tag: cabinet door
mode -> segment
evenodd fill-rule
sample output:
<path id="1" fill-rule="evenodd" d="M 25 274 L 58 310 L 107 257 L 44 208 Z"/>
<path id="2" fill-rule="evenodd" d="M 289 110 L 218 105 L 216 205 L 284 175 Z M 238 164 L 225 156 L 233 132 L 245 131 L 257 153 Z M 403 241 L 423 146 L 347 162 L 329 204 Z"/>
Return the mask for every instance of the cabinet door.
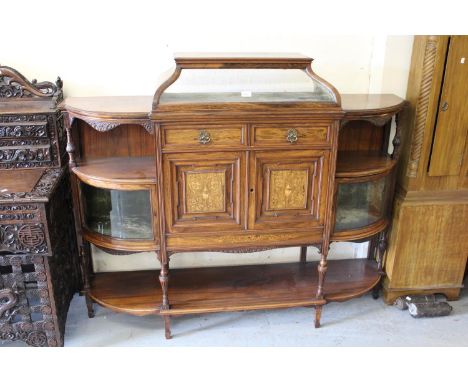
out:
<path id="1" fill-rule="evenodd" d="M 163 158 L 164 166 L 165 200 L 167 227 L 169 233 L 194 232 L 211 232 L 235 230 L 241 229 L 244 213 L 243 203 L 245 191 L 245 153 L 233 152 L 216 153 L 197 153 L 165 154 Z"/>
<path id="2" fill-rule="evenodd" d="M 324 223 L 328 170 L 330 152 L 326 150 L 287 150 L 283 151 L 257 152 L 252 154 L 250 165 L 249 201 L 250 205 L 249 224 L 249 229 L 266 229 L 271 228 L 298 229 L 323 226 Z"/>
<path id="3" fill-rule="evenodd" d="M 464 152 L 466 145 L 468 129 L 468 112 L 467 108 L 468 86 L 468 62 L 465 63 L 465 59 L 468 54 L 468 36 L 455 36 L 451 37 L 447 60 L 436 125 L 432 151 L 430 160 L 429 171 L 429 176 L 438 176 L 459 175 L 463 160 L 468 161 L 468 158 L 463 158 Z"/>

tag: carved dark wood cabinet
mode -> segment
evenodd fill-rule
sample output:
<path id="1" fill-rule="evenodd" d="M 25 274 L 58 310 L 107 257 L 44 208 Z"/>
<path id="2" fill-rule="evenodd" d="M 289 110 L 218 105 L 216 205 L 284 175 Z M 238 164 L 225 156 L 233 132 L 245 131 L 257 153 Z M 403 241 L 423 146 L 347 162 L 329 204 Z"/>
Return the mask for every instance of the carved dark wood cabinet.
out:
<path id="1" fill-rule="evenodd" d="M 93 302 L 117 311 L 137 315 L 159 314 L 164 318 L 166 337 L 170 337 L 170 316 L 199 313 L 308 306 L 315 307 L 315 326 L 319 327 L 322 306 L 331 301 L 343 301 L 370 291 L 379 283 L 394 186 L 394 170 L 398 155 L 399 128 L 393 138 L 394 152 L 388 153 L 392 120 L 405 104 L 403 100 L 393 95 L 340 95 L 334 87 L 313 73 L 310 58 L 301 55 L 207 56 L 184 55 L 176 57 L 176 69 L 170 78 L 159 87 L 153 97 L 100 97 L 67 99 L 63 104 L 68 140 L 69 163 L 72 170 L 76 214 L 79 220 L 85 287 L 89 317 L 93 316 Z M 298 91 L 208 92 L 172 92 L 167 88 L 176 82 L 181 72 L 192 70 L 244 70 L 281 69 L 285 72 L 298 71 L 308 85 Z M 292 246 L 302 247 L 298 261 L 293 263 L 202 268 L 169 269 L 169 260 L 181 252 L 214 251 L 237 253 Z M 156 271 L 94 273 L 91 264 L 91 244 L 113 254 L 131 255 L 136 252 L 154 251 L 160 263 L 159 279 Z M 327 261 L 330 241 L 369 241 L 373 242 L 368 259 Z M 309 244 L 320 247 L 320 261 L 307 261 L 306 253 Z"/>
<path id="2" fill-rule="evenodd" d="M 62 346 L 68 307 L 72 297 L 78 286 L 76 247 L 67 168 L 64 154 L 66 141 L 63 126 L 63 119 L 56 107 L 62 96 L 62 84 L 59 78 L 56 83 L 29 81 L 12 68 L 0 66 L 0 341 L 11 340 L 22 340 L 33 346 Z"/>

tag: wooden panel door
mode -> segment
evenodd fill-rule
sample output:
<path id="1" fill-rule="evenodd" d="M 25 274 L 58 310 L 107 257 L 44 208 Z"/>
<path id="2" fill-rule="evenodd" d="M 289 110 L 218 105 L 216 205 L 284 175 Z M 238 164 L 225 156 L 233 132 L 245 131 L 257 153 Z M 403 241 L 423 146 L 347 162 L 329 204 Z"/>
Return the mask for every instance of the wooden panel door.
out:
<path id="1" fill-rule="evenodd" d="M 167 225 L 168 233 L 199 232 L 212 232 L 238 230 L 242 228 L 245 187 L 245 153 L 234 152 L 192 153 L 165 154 L 163 158 L 165 190 L 165 206 Z"/>
<path id="2" fill-rule="evenodd" d="M 249 209 L 249 229 L 267 229 L 271 228 L 292 229 L 304 229 L 323 226 L 324 222 L 328 167 L 330 152 L 326 150 L 283 150 L 285 151 L 265 152 L 260 151 L 253 153 L 250 163 Z"/>
<path id="3" fill-rule="evenodd" d="M 436 176 L 459 175 L 463 160 L 467 161 L 468 158 L 463 158 L 468 132 L 468 36 L 454 36 L 451 37 L 439 107 L 436 127 L 432 152 L 430 161 L 429 172 L 429 176 Z"/>

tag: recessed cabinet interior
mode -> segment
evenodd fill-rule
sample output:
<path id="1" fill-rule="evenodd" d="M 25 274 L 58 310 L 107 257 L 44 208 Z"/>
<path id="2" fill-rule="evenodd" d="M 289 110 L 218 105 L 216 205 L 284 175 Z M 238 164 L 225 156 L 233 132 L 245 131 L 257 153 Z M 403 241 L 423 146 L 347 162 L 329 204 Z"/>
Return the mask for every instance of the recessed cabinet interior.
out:
<path id="1" fill-rule="evenodd" d="M 308 306 L 315 307 L 315 326 L 319 327 L 322 308 L 327 302 L 344 300 L 364 294 L 379 284 L 383 246 L 372 245 L 368 259 L 327 261 L 330 240 L 357 240 L 381 238 L 388 226 L 389 201 L 393 192 L 393 175 L 398 156 L 399 136 L 398 123 L 393 143 L 396 151 L 388 153 L 390 126 L 405 102 L 394 95 L 340 95 L 333 86 L 313 73 L 310 58 L 300 55 L 184 55 L 176 57 L 176 70 L 156 91 L 153 97 L 68 98 L 62 106 L 66 116 L 70 166 L 73 173 L 75 212 L 80 218 L 83 234 L 81 238 L 88 315 L 93 316 L 93 302 L 121 312 L 138 315 L 156 314 L 164 317 L 166 338 L 170 338 L 170 316 L 185 314 Z M 270 89 L 271 82 L 265 81 L 251 91 L 210 92 L 199 87 L 192 92 L 172 91 L 182 73 L 192 70 L 213 71 L 213 76 L 250 70 L 255 75 L 266 69 L 283 74 L 296 71 L 304 82 L 288 91 Z M 202 268 L 170 269 L 169 260 L 180 252 L 214 251 L 247 252 L 294 246 L 302 247 L 298 261 L 293 263 Z M 157 271 L 95 273 L 90 264 L 90 243 L 112 253 L 125 255 L 152 249 L 162 267 Z M 320 247 L 320 261 L 306 261 L 306 247 L 312 245 Z M 155 283 L 159 271 L 160 286 Z"/>
<path id="2" fill-rule="evenodd" d="M 83 222 L 85 227 L 91 231 L 99 234 L 122 239 L 153 239 L 150 194 L 149 190 L 117 190 L 94 187 L 85 183 L 81 183 L 81 193 L 80 197 L 83 202 Z"/>
<path id="3" fill-rule="evenodd" d="M 387 216 L 386 211 L 389 204 L 389 192 L 391 184 L 391 178 L 387 176 L 379 177 L 365 181 L 337 183 L 338 188 L 337 193 L 335 231 L 352 230 L 368 226 L 379 221 Z"/>

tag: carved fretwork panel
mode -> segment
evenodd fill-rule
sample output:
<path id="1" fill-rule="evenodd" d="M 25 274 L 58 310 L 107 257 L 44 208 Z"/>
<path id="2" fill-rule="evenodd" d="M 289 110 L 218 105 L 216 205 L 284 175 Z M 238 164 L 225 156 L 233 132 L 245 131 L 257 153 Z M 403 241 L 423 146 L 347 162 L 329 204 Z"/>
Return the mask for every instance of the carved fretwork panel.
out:
<path id="1" fill-rule="evenodd" d="M 179 232 L 212 230 L 214 226 L 219 230 L 229 230 L 241 228 L 245 171 L 245 153 L 230 152 L 221 154 L 217 153 L 207 153 L 200 160 L 200 155 L 190 154 L 165 154 L 164 159 L 164 171 L 165 175 L 172 185 L 165 199 L 166 203 L 166 213 L 169 232 Z"/>
<path id="2" fill-rule="evenodd" d="M 57 319 L 48 287 L 49 269 L 46 258 L 40 256 L 19 255 L 15 256 L 0 256 L 0 340 L 21 340 L 32 346 L 56 346 L 61 344 L 61 340 L 58 334 Z M 7 298 L 2 300 L 2 292 Z"/>
<path id="3" fill-rule="evenodd" d="M 20 202 L 0 204 L 0 347 L 3 340 L 21 340 L 32 346 L 62 346 L 68 307 L 74 294 L 79 288 L 80 281 L 73 216 L 71 212 L 71 196 L 67 177 L 53 178 L 54 184 L 48 184 L 54 191 L 47 194 L 49 201 L 45 203 L 35 203 L 24 200 Z"/>
<path id="4" fill-rule="evenodd" d="M 63 84 L 60 78 L 58 78 L 55 84 L 47 81 L 39 82 L 35 79 L 31 81 L 27 80 L 21 73 L 10 67 L 4 66 L 0 66 L 0 98 L 38 98 L 55 97 L 59 102 L 62 98 L 62 88 Z"/>
<path id="5" fill-rule="evenodd" d="M 256 212 L 250 215 L 249 228 L 255 229 L 280 227 L 291 228 L 299 228 L 316 227 L 322 225 L 324 221 L 324 197 L 327 182 L 325 174 L 328 169 L 329 152 L 318 150 L 300 150 L 302 151 L 264 152 L 256 152 L 251 159 L 250 168 L 250 181 L 253 186 L 250 191 L 250 209 Z"/>
<path id="6" fill-rule="evenodd" d="M 184 172 L 184 178 L 186 202 L 185 209 L 187 213 L 226 212 L 226 206 L 225 200 L 226 192 L 226 171 L 194 171 L 192 172 Z"/>
<path id="7" fill-rule="evenodd" d="M 5 251 L 12 253 L 48 254 L 49 251 L 48 246 L 47 235 L 45 231 L 44 224 L 40 223 L 34 224 L 0 224 L 0 252 Z"/>

